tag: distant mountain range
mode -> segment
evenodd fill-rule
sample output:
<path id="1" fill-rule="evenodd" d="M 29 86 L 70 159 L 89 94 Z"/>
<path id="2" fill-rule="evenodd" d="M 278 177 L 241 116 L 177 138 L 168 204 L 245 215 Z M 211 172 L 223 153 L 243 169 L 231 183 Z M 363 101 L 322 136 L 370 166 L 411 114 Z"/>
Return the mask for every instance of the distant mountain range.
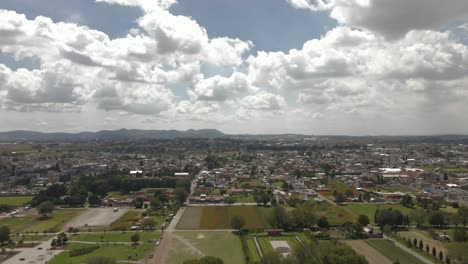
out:
<path id="1" fill-rule="evenodd" d="M 164 139 L 187 138 L 206 138 L 223 137 L 225 134 L 215 129 L 207 129 L 195 130 L 191 129 L 186 131 L 172 130 L 153 130 L 121 129 L 119 130 L 106 130 L 95 132 L 63 133 L 46 133 L 31 131 L 25 131 L 21 130 L 5 132 L 0 132 L 0 141 L 62 141 L 85 140 L 94 140 L 98 139 L 105 140 L 132 139 Z"/>

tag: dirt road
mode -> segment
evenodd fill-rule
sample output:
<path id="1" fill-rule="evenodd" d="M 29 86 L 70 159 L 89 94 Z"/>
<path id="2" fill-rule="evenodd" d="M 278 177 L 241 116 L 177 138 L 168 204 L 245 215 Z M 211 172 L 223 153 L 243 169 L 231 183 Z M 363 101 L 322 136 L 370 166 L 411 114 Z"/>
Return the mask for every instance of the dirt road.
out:
<path id="1" fill-rule="evenodd" d="M 361 240 L 346 240 L 348 241 L 343 241 L 343 242 L 352 247 L 354 251 L 355 251 L 359 254 L 365 257 L 370 264 L 392 264 L 392 261 L 391 261 L 379 252 Z"/>
<path id="2" fill-rule="evenodd" d="M 113 208 L 88 208 L 88 209 L 70 221 L 64 226 L 63 230 L 66 231 L 70 227 L 82 227 L 87 226 L 91 227 L 100 226 L 109 226 L 113 222 L 119 218 L 129 210 L 125 208 L 121 208 L 116 212 L 113 211 Z"/>

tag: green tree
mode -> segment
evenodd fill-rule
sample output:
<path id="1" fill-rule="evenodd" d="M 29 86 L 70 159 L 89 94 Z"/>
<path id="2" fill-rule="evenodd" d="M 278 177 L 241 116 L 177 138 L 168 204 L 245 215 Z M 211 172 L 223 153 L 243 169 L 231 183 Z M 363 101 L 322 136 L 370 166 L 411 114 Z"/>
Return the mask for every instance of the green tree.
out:
<path id="1" fill-rule="evenodd" d="M 237 229 L 240 232 L 243 226 L 244 227 L 246 223 L 246 222 L 244 217 L 236 215 L 231 220 L 231 226 L 233 229 Z"/>
<path id="2" fill-rule="evenodd" d="M 10 228 L 8 226 L 4 225 L 0 227 L 0 242 L 3 247 L 3 245 L 4 243 L 9 241 L 10 239 Z"/>
<path id="3" fill-rule="evenodd" d="M 145 230 L 147 228 L 151 230 L 154 229 L 155 225 L 156 225 L 155 221 L 151 220 L 153 219 L 147 218 L 143 220 L 142 225 Z"/>
<path id="4" fill-rule="evenodd" d="M 363 214 L 359 215 L 358 220 L 357 220 L 359 224 L 361 224 L 363 226 L 367 226 L 369 223 L 369 217 L 366 215 L 361 215 Z"/>
<path id="5" fill-rule="evenodd" d="M 176 188 L 175 192 L 174 192 L 176 200 L 180 204 L 181 204 L 185 203 L 188 196 L 188 192 L 184 189 L 186 188 L 179 187 L 177 188 Z"/>
<path id="6" fill-rule="evenodd" d="M 319 218 L 317 222 L 317 225 L 321 228 L 329 228 L 330 225 L 329 224 L 327 217 L 323 216 Z"/>
<path id="7" fill-rule="evenodd" d="M 131 242 L 133 242 L 133 244 L 137 244 L 140 239 L 140 235 L 137 233 L 136 233 L 132 235 L 131 238 Z"/>
<path id="8" fill-rule="evenodd" d="M 93 193 L 94 194 L 89 195 L 88 200 L 88 201 L 90 205 L 95 205 L 93 206 L 99 205 L 101 204 L 101 200 L 98 195 Z"/>
<path id="9" fill-rule="evenodd" d="M 346 197 L 343 193 L 339 192 L 336 192 L 334 196 L 335 200 L 335 201 L 337 204 L 341 204 L 346 201 L 347 198 Z"/>
<path id="10" fill-rule="evenodd" d="M 464 227 L 466 227 L 466 225 L 468 222 L 468 207 L 466 206 L 460 206 L 457 213 L 460 219 L 460 220 Z"/>
<path id="11" fill-rule="evenodd" d="M 425 209 L 419 208 L 411 211 L 410 218 L 413 222 L 415 222 L 417 227 L 420 228 L 424 227 L 424 223 L 426 219 L 426 214 L 424 210 Z"/>
<path id="12" fill-rule="evenodd" d="M 437 211 L 433 212 L 432 212 L 429 218 L 429 223 L 431 226 L 435 226 L 442 227 L 445 225 L 445 220 L 444 216 L 441 212 Z"/>
<path id="13" fill-rule="evenodd" d="M 227 203 L 229 206 L 235 203 L 236 201 L 236 199 L 230 196 L 229 197 L 225 197 L 224 199 L 224 203 Z"/>
<path id="14" fill-rule="evenodd" d="M 274 207 L 271 212 L 270 219 L 270 224 L 275 227 L 280 228 L 288 228 L 290 225 L 291 224 L 291 220 L 288 214 L 285 209 L 286 208 L 280 207 Z"/>
<path id="15" fill-rule="evenodd" d="M 54 207 L 54 204 L 51 203 L 53 202 L 47 201 L 43 202 L 37 207 L 37 210 L 41 215 L 46 216 L 53 211 Z"/>

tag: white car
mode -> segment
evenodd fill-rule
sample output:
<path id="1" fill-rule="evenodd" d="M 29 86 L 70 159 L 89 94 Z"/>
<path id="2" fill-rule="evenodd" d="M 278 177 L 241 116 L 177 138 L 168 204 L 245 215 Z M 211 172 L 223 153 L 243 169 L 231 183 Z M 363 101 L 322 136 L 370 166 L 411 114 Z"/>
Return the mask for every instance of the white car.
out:
<path id="1" fill-rule="evenodd" d="M 156 244 L 156 246 L 159 246 L 160 245 L 160 241 L 157 241 Z"/>

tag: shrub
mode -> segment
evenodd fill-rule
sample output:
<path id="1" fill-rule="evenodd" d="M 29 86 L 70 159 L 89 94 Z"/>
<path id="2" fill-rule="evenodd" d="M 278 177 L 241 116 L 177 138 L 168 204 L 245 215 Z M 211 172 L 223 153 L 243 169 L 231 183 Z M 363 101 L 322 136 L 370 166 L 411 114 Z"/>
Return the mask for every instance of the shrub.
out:
<path id="1" fill-rule="evenodd" d="M 83 255 L 88 254 L 94 251 L 100 247 L 101 246 L 91 246 L 93 247 L 89 247 L 73 249 L 69 252 L 70 257 L 80 256 Z"/>

